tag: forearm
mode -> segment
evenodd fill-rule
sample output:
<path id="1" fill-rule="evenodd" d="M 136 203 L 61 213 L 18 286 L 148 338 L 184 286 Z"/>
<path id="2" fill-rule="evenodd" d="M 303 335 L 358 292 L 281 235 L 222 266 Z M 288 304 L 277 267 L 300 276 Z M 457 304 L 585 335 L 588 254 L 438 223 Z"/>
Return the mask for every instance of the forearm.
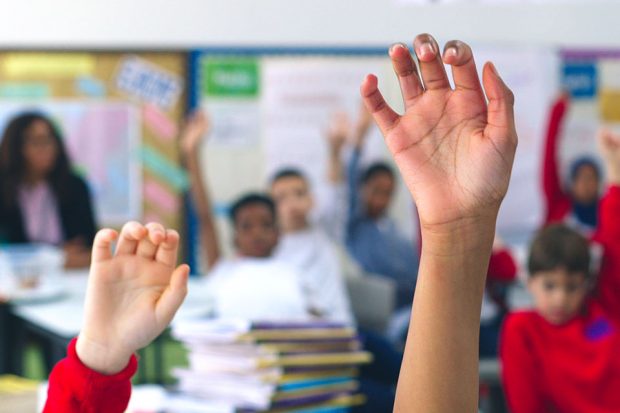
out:
<path id="1" fill-rule="evenodd" d="M 347 168 L 347 173 L 348 199 L 349 219 L 351 219 L 355 211 L 359 197 L 358 190 L 359 166 L 361 154 L 360 150 L 356 147 L 352 151 Z"/>
<path id="2" fill-rule="evenodd" d="M 328 164 L 328 170 L 327 177 L 329 182 L 333 184 L 337 184 L 342 182 L 344 178 L 343 175 L 343 165 L 341 160 L 340 151 L 333 149 L 330 149 Z"/>
<path id="3" fill-rule="evenodd" d="M 558 148 L 562 123 L 564 118 L 568 103 L 564 100 L 559 100 L 553 104 L 547 127 L 543 165 L 543 187 L 545 196 L 548 203 L 552 202 L 559 196 L 563 194 L 559 170 L 558 153 Z"/>
<path id="4" fill-rule="evenodd" d="M 209 268 L 212 268 L 219 259 L 221 255 L 217 230 L 208 189 L 207 190 L 206 183 L 203 179 L 197 152 L 187 155 L 186 162 L 190 177 L 192 199 L 193 199 L 200 224 L 200 235 L 206 251 Z"/>
<path id="5" fill-rule="evenodd" d="M 449 231 L 436 231 L 425 229 L 422 234 L 424 240 L 419 273 L 413 307 L 413 313 L 397 393 L 395 407 L 396 412 L 424 411 L 429 413 L 438 412 L 475 412 L 477 408 L 478 382 L 478 350 L 480 311 L 486 275 L 495 229 L 495 216 L 466 223 Z"/>

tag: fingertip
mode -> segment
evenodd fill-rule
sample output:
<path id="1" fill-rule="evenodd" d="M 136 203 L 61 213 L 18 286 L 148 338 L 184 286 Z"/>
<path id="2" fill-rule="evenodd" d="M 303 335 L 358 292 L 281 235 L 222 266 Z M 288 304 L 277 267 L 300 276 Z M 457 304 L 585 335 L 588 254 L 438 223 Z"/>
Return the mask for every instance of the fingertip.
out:
<path id="1" fill-rule="evenodd" d="M 104 228 L 100 230 L 96 234 L 95 238 L 96 242 L 102 242 L 109 243 L 113 241 L 117 238 L 118 234 L 115 230 L 108 228 Z"/>
<path id="2" fill-rule="evenodd" d="M 378 84 L 378 80 L 376 76 L 373 74 L 367 74 L 362 83 L 361 88 L 361 93 L 363 97 L 366 97 L 372 93 L 376 89 Z"/>
<path id="3" fill-rule="evenodd" d="M 117 239 L 119 235 L 118 231 L 115 231 L 117 230 L 106 228 L 108 229 L 104 229 L 106 238 L 110 241 L 113 241 Z"/>
<path id="4" fill-rule="evenodd" d="M 185 264 L 180 264 L 176 271 L 177 275 L 175 285 L 176 288 L 183 289 L 187 289 L 188 282 L 190 273 L 190 269 L 189 265 Z"/>
<path id="5" fill-rule="evenodd" d="M 130 221 L 123 226 L 122 233 L 129 235 L 137 240 L 142 239 L 146 235 L 147 231 L 145 227 L 140 223 L 136 221 Z"/>
<path id="6" fill-rule="evenodd" d="M 393 44 L 390 48 L 388 54 L 389 52 L 390 57 L 395 58 L 397 57 L 410 56 L 410 53 L 408 48 L 405 44 L 401 42 L 398 42 Z"/>
<path id="7" fill-rule="evenodd" d="M 154 222 L 151 222 L 146 225 L 146 230 L 148 231 L 149 239 L 153 244 L 158 245 L 166 240 L 166 231 L 162 225 Z"/>
<path id="8" fill-rule="evenodd" d="M 170 244 L 174 244 L 178 242 L 180 240 L 180 236 L 178 232 L 176 230 L 172 229 L 167 229 L 166 232 L 166 237 L 165 241 Z"/>

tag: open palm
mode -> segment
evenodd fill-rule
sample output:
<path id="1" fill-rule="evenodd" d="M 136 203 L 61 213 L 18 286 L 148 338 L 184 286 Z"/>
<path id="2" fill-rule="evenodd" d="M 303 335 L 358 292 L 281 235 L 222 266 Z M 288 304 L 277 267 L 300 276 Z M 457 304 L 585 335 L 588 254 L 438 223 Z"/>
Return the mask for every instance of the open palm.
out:
<path id="1" fill-rule="evenodd" d="M 179 237 L 175 231 L 166 230 L 159 224 L 150 224 L 145 227 L 137 223 L 128 223 L 122 230 L 116 251 L 113 255 L 109 246 L 116 236 L 112 230 L 103 230 L 98 234 L 93 247 L 93 257 L 85 306 L 85 322 L 79 339 L 113 353 L 118 349 L 123 349 L 127 358 L 135 351 L 147 345 L 163 331 L 170 322 L 185 297 L 188 268 L 184 265 L 175 269 L 176 265 Z"/>
<path id="2" fill-rule="evenodd" d="M 367 107 L 384 134 L 388 146 L 416 202 L 423 226 L 441 225 L 496 212 L 507 190 L 517 142 L 513 111 L 513 95 L 500 78 L 492 64 L 486 64 L 483 71 L 484 93 L 480 83 L 471 50 L 466 44 L 456 41 L 447 43 L 442 59 L 436 41 L 429 35 L 420 35 L 415 39 L 414 46 L 419 62 L 419 72 L 406 46 L 399 44 L 392 46 L 390 53 L 395 71 L 398 76 L 405 105 L 405 114 L 399 115 L 388 106 L 377 86 L 377 78 L 369 75 L 362 85 L 361 92 Z M 444 67 L 443 62 L 452 66 L 455 89 L 451 88 Z"/>

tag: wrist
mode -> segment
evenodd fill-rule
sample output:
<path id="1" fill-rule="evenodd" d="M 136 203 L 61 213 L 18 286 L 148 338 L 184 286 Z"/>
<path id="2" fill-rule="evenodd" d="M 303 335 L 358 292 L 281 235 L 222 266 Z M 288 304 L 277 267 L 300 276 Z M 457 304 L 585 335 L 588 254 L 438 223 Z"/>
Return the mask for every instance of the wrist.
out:
<path id="1" fill-rule="evenodd" d="M 490 253 L 495 235 L 495 230 L 497 213 L 490 213 L 487 215 L 483 215 L 475 217 L 463 218 L 444 224 L 427 224 L 421 223 L 422 244 L 424 253 L 431 256 L 452 258 L 462 256 L 468 256 L 472 254 L 485 254 Z"/>
<path id="2" fill-rule="evenodd" d="M 620 168 L 608 168 L 608 181 L 609 185 L 620 185 Z"/>
<path id="3" fill-rule="evenodd" d="M 89 339 L 85 334 L 81 333 L 77 339 L 76 348 L 76 353 L 81 362 L 90 369 L 105 375 L 114 375 L 126 368 L 134 351 L 118 347 L 118 342 L 111 345 L 103 344 Z"/>

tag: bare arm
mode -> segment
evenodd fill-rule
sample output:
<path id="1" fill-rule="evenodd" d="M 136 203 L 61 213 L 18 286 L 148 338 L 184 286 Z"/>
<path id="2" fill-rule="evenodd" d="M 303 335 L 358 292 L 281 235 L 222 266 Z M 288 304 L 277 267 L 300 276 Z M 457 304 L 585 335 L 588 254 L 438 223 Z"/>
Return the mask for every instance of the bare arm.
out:
<path id="1" fill-rule="evenodd" d="M 423 242 L 421 262 L 411 321 L 395 404 L 395 412 L 422 412 L 429 413 L 476 412 L 478 396 L 478 338 L 482 296 L 499 207 L 507 189 L 517 143 L 513 111 L 513 96 L 490 63 L 484 66 L 482 90 L 470 48 L 462 42 L 454 41 L 447 44 L 442 58 L 436 41 L 429 35 L 419 35 L 413 44 L 420 64 L 420 75 L 407 48 L 399 43 L 389 50 L 392 62 L 399 80 L 406 110 L 401 116 L 389 107 L 377 87 L 377 78 L 368 75 L 360 90 L 366 105 L 385 136 L 386 142 L 417 205 L 420 217 Z M 443 63 L 451 65 L 456 89 L 451 89 Z"/>
<path id="2" fill-rule="evenodd" d="M 344 180 L 343 171 L 343 164 L 341 159 L 342 149 L 348 137 L 350 127 L 348 117 L 343 113 L 338 113 L 333 116 L 333 118 L 327 132 L 327 139 L 329 152 L 328 155 L 328 169 L 327 173 L 328 181 L 332 184 L 340 184 Z"/>
<path id="3" fill-rule="evenodd" d="M 181 139 L 181 146 L 190 178 L 191 192 L 200 225 L 200 236 L 205 248 L 209 270 L 213 267 L 221 257 L 218 234 L 208 189 L 207 184 L 204 180 L 199 155 L 199 149 L 204 137 L 208 130 L 208 120 L 205 114 L 199 111 L 190 116 L 182 132 Z"/>

